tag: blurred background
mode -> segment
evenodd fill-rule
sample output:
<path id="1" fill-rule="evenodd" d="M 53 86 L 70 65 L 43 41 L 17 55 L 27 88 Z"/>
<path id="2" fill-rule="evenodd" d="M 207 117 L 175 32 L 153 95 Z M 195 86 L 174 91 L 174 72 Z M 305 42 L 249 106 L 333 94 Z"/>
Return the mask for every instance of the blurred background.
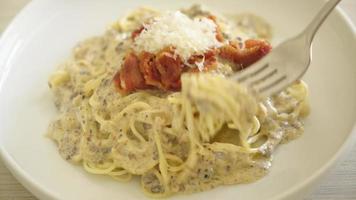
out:
<path id="1" fill-rule="evenodd" d="M 0 0 L 0 35 L 5 28 L 11 20 L 30 0 Z"/>

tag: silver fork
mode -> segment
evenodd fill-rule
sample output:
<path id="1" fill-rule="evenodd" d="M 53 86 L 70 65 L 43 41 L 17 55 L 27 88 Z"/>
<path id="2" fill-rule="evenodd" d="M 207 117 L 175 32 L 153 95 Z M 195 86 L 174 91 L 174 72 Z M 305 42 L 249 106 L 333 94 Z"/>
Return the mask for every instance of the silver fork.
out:
<path id="1" fill-rule="evenodd" d="M 306 29 L 296 36 L 283 42 L 271 51 L 269 54 L 259 61 L 251 66 L 231 76 L 231 78 L 252 89 L 263 96 L 270 96 L 282 90 L 301 78 L 307 70 L 311 61 L 311 49 L 312 41 L 317 31 L 321 25 L 334 8 L 341 0 L 329 0 L 313 20 L 306 28 Z"/>

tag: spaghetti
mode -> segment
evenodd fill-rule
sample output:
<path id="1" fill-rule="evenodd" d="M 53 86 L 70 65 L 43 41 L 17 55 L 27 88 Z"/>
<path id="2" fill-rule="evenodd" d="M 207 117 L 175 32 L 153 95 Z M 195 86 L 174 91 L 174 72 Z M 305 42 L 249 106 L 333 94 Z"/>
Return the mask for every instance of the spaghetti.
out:
<path id="1" fill-rule="evenodd" d="M 118 92 L 117 84 L 113 80 L 131 52 L 134 39 L 130 37 L 130 33 L 135 32 L 135 37 L 140 37 L 136 30 L 152 17 L 160 16 L 160 12 L 149 9 L 140 9 L 115 24 L 102 36 L 89 39 L 79 44 L 74 50 L 72 58 L 61 66 L 50 78 L 49 83 L 55 97 L 55 104 L 60 112 L 58 119 L 51 123 L 48 133 L 51 138 L 58 143 L 60 156 L 71 162 L 82 164 L 85 170 L 93 174 L 106 175 L 120 181 L 128 181 L 134 176 L 140 176 L 142 188 L 147 195 L 155 197 L 162 197 L 177 193 L 187 193 L 207 190 L 220 185 L 252 182 L 266 175 L 271 165 L 271 156 L 274 150 L 279 144 L 298 137 L 303 131 L 302 119 L 308 115 L 309 109 L 307 98 L 308 94 L 306 83 L 299 81 L 275 96 L 259 101 L 244 87 L 225 77 L 241 66 L 236 67 L 236 59 L 231 62 L 224 57 L 214 59 L 215 67 L 211 70 L 199 73 L 192 70 L 183 71 L 179 81 L 181 89 L 175 91 L 161 90 L 150 85 L 123 93 Z M 215 20 L 226 40 L 235 37 L 233 33 L 240 33 L 237 25 L 227 20 Z M 181 14 L 192 18 L 213 15 L 208 11 L 194 6 Z M 235 49 L 232 55 L 241 53 L 237 46 L 230 46 Z M 201 50 L 205 48 L 203 43 L 199 43 Z M 189 65 L 183 58 L 181 63 Z M 146 29 L 145 38 L 150 33 Z M 218 48 L 229 43 L 222 43 Z M 205 66 L 195 66 L 200 69 Z M 203 59 L 199 63 L 206 63 Z"/>

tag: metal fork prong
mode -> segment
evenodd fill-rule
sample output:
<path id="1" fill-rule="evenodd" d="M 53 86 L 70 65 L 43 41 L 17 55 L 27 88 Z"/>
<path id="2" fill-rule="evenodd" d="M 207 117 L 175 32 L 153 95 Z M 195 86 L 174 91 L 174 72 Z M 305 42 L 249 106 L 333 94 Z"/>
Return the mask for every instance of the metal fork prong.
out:
<path id="1" fill-rule="evenodd" d="M 288 82 L 288 79 L 285 79 L 275 86 L 263 91 L 264 92 L 259 93 L 263 98 L 263 96 L 266 97 L 271 96 L 278 93 L 282 91 L 287 87 L 285 86 L 289 86 L 291 83 Z"/>
<path id="2" fill-rule="evenodd" d="M 252 77 L 246 81 L 246 83 L 245 84 L 252 87 L 255 85 L 261 84 L 262 82 L 266 81 L 270 78 L 274 77 L 278 73 L 278 69 L 276 68 L 269 68 L 269 69 L 264 71 L 264 72 L 259 74 L 259 75 Z"/>
<path id="3" fill-rule="evenodd" d="M 266 62 L 263 63 L 259 64 L 257 64 L 252 68 L 249 67 L 249 68 L 244 69 L 238 73 L 232 78 L 236 80 L 239 82 L 243 82 L 247 80 L 248 78 L 253 77 L 267 69 L 269 66 L 270 65 Z"/>
<path id="4" fill-rule="evenodd" d="M 329 0 L 322 9 L 305 30 L 296 36 L 279 44 L 276 48 L 262 59 L 251 66 L 231 76 L 232 79 L 258 92 L 263 96 L 269 96 L 281 91 L 295 81 L 300 79 L 303 74 L 305 73 L 309 66 L 311 61 L 311 43 L 317 30 L 334 8 L 341 0 Z"/>
<path id="5" fill-rule="evenodd" d="M 282 84 L 283 82 L 287 80 L 287 75 L 283 74 L 284 75 L 280 74 L 280 75 L 275 77 L 272 79 L 267 81 L 255 88 L 258 92 L 263 93 L 268 93 L 268 91 L 275 88 L 279 88 L 278 85 L 283 86 L 280 88 L 285 88 L 285 84 Z"/>

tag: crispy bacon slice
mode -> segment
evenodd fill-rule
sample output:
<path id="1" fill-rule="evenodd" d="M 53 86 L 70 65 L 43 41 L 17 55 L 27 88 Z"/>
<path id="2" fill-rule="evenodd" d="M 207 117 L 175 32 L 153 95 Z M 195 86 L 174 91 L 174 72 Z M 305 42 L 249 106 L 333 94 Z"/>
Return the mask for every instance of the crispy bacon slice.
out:
<path id="1" fill-rule="evenodd" d="M 163 87 L 161 81 L 161 76 L 157 68 L 155 61 L 155 57 L 157 57 L 153 54 L 148 52 L 143 52 L 139 55 L 140 65 L 139 63 L 140 70 L 144 77 L 145 81 L 146 84 L 149 85 L 154 86 L 158 88 L 163 89 Z"/>
<path id="2" fill-rule="evenodd" d="M 237 64 L 237 69 L 239 70 L 245 68 L 254 63 L 270 52 L 272 48 L 270 44 L 268 42 L 261 40 L 253 40 L 252 39 L 244 41 L 245 48 L 241 49 L 237 44 L 236 42 L 230 42 L 230 44 L 226 45 L 225 45 L 218 50 L 220 50 L 219 55 L 223 58 L 231 61 L 236 64 Z"/>
<path id="3" fill-rule="evenodd" d="M 157 56 L 156 59 L 156 63 L 157 69 L 159 72 L 161 76 L 161 80 L 163 87 L 167 90 L 176 90 L 180 89 L 181 86 L 180 77 L 184 66 L 181 60 L 178 56 L 174 55 L 174 53 L 172 49 L 162 50 Z"/>
<path id="4" fill-rule="evenodd" d="M 182 73 L 196 73 L 200 72 L 197 67 L 193 68 L 186 66 L 180 58 L 174 54 L 174 49 L 172 48 L 167 48 L 156 54 L 152 54 L 147 52 L 143 52 L 137 57 L 132 51 L 126 55 L 124 62 L 120 71 L 115 74 L 114 81 L 115 85 L 122 94 L 126 94 L 134 91 L 138 89 L 157 88 L 163 90 L 179 90 L 181 86 L 180 78 Z M 237 65 L 237 71 L 252 64 L 264 56 L 271 50 L 271 46 L 267 42 L 259 40 L 248 40 L 244 44 L 245 48 L 240 48 L 237 43 L 233 42 L 222 47 L 217 50 L 212 50 L 208 51 L 203 55 L 193 55 L 188 61 L 188 63 L 193 65 L 200 62 L 203 62 L 203 72 L 216 69 L 217 65 L 217 55 L 223 58 L 231 61 Z"/>
<path id="5" fill-rule="evenodd" d="M 200 72 L 197 67 L 193 68 L 186 66 L 180 58 L 174 54 L 174 48 L 167 48 L 156 54 L 146 52 L 142 52 L 138 57 L 131 51 L 126 57 L 120 71 L 115 74 L 114 82 L 120 93 L 125 94 L 132 92 L 138 89 L 157 88 L 163 90 L 179 90 L 181 87 L 181 83 L 180 78 L 182 73 L 187 72 L 191 73 Z M 217 63 L 216 56 L 218 51 L 214 50 L 204 53 L 204 61 L 203 63 L 204 67 L 203 71 L 208 71 L 216 69 Z M 195 55 L 188 60 L 193 64 L 203 61 L 203 55 Z"/>
<path id="6" fill-rule="evenodd" d="M 223 42 L 224 40 L 223 34 L 222 33 L 221 28 L 217 22 L 217 17 L 213 15 L 209 15 L 207 18 L 213 21 L 216 25 L 216 38 L 219 42 Z"/>
<path id="7" fill-rule="evenodd" d="M 131 34 L 131 38 L 134 39 L 141 34 L 141 33 L 144 29 L 144 26 L 142 26 L 132 32 Z"/>
<path id="8" fill-rule="evenodd" d="M 216 60 L 217 51 L 215 50 L 210 50 L 202 55 L 192 55 L 188 61 L 189 64 L 194 65 L 197 63 L 202 62 L 204 58 L 204 62 L 203 65 L 204 67 L 202 71 L 205 72 L 210 71 L 216 69 L 217 65 L 217 58 Z M 200 71 L 198 67 L 192 68 L 187 67 L 187 72 L 200 72 Z"/>
<path id="9" fill-rule="evenodd" d="M 131 92 L 137 89 L 143 89 L 147 88 L 144 78 L 141 73 L 140 70 L 139 65 L 139 61 L 137 57 L 133 52 L 127 54 L 121 69 L 114 77 L 114 82 L 117 87 L 121 93 L 126 93 Z"/>

